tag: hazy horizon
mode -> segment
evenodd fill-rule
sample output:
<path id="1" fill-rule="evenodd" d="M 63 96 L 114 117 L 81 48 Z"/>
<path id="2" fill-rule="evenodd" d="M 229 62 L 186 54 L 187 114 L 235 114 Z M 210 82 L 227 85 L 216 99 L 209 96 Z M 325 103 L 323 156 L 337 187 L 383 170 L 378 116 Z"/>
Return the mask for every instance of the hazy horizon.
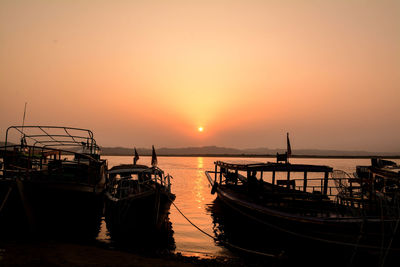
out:
<path id="1" fill-rule="evenodd" d="M 245 147 L 241 148 L 224 146 L 212 145 L 205 145 L 203 146 L 178 146 L 172 147 L 164 146 L 156 147 L 156 152 L 158 148 L 159 149 L 190 149 L 195 148 L 193 149 L 202 148 L 214 148 L 233 149 L 242 151 L 243 150 L 260 150 L 264 149 L 271 150 L 286 150 L 287 148 L 286 146 L 278 147 Z M 356 150 L 350 150 L 342 149 L 344 150 L 336 149 L 325 149 L 315 148 L 299 147 L 301 148 L 296 148 L 291 151 L 295 151 L 310 150 L 331 151 L 344 151 L 351 152 L 355 151 L 360 152 L 389 152 L 387 151 L 378 151 Z M 110 147 L 104 147 L 107 148 L 115 148 L 132 149 L 132 153 L 134 152 L 134 148 L 138 149 L 145 149 L 151 151 L 152 147 L 150 146 L 146 147 L 124 146 L 112 146 Z"/>
<path id="2" fill-rule="evenodd" d="M 271 1 L 248 0 L 184 1 L 176 0 L 118 1 L 52 1 L 2 0 L 0 4 L 0 140 L 4 141 L 7 126 L 22 124 L 24 105 L 28 101 L 25 125 L 52 125 L 87 128 L 93 131 L 98 144 L 105 147 L 163 147 L 216 146 L 237 148 L 286 147 L 286 132 L 290 133 L 292 149 L 355 150 L 382 152 L 400 152 L 400 25 L 399 21 L 400 1 L 349 0 Z"/>

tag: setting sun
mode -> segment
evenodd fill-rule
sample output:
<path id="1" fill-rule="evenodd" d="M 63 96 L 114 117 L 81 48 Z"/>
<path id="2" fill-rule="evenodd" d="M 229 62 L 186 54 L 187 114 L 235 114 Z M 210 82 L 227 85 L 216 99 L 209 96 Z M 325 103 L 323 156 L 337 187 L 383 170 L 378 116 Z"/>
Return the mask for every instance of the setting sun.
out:
<path id="1" fill-rule="evenodd" d="M 199 132 L 203 132 L 204 128 L 203 130 L 203 127 L 199 127 L 198 130 Z"/>

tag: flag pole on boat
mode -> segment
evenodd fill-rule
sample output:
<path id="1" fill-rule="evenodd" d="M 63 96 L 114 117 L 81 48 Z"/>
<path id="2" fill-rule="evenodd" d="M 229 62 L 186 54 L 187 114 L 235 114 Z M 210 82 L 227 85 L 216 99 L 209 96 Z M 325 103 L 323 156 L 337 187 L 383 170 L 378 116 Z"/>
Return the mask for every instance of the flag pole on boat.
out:
<path id="1" fill-rule="evenodd" d="M 154 146 L 153 144 L 152 149 L 152 158 L 151 165 L 154 167 L 158 166 L 157 165 L 157 158 Z"/>
<path id="2" fill-rule="evenodd" d="M 139 160 L 139 156 L 135 147 L 134 148 L 134 155 L 133 164 L 136 165 L 136 162 Z"/>
<path id="3" fill-rule="evenodd" d="M 287 161 L 289 161 L 289 158 L 292 154 L 290 142 L 289 138 L 289 134 L 287 131 Z"/>

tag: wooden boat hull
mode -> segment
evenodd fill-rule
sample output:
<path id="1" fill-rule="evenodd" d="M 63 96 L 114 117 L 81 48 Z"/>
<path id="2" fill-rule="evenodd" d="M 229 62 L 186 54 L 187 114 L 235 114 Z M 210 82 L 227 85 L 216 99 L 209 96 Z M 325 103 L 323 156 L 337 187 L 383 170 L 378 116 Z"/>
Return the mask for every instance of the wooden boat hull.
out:
<path id="1" fill-rule="evenodd" d="M 207 177 L 214 191 L 222 202 L 234 212 L 253 221 L 258 223 L 262 226 L 287 234 L 289 236 L 296 237 L 303 241 L 312 242 L 319 244 L 322 243 L 371 250 L 376 250 L 389 248 L 390 250 L 399 249 L 399 241 L 398 243 L 399 232 L 395 230 L 399 222 L 396 220 L 382 220 L 378 218 L 369 218 L 365 220 L 359 216 L 349 217 L 337 217 L 309 216 L 297 214 L 288 211 L 282 207 L 281 203 L 278 205 L 268 205 L 264 202 L 260 203 L 253 201 L 248 197 L 244 197 L 225 185 L 221 186 L 219 185 L 215 186 L 212 178 L 207 173 Z M 320 209 L 321 214 L 328 210 Z M 296 204 L 302 203 L 297 200 Z"/>
<path id="2" fill-rule="evenodd" d="M 106 160 L 100 158 L 100 148 L 93 137 L 92 131 L 86 129 L 58 126 L 42 126 L 12 126 L 7 129 L 5 145 L 2 149 L 3 166 L 0 170 L 0 231 L 8 233 L 22 233 L 26 232 L 40 236 L 47 235 L 51 237 L 63 236 L 77 238 L 95 237 L 98 232 L 103 211 L 107 164 Z M 22 136 L 20 145 L 11 144 L 7 145 L 10 136 Z"/>
<path id="3" fill-rule="evenodd" d="M 82 184 L 45 181 L 46 182 L 14 179 L 2 179 L 0 182 L 0 202 L 4 203 L 0 214 L 0 230 L 11 235 L 18 233 L 24 234 L 29 233 L 44 235 L 48 235 L 52 237 L 91 238 L 95 237 L 98 233 L 103 212 L 104 202 L 104 181 L 100 181 L 96 186 Z"/>
<path id="4" fill-rule="evenodd" d="M 121 199 L 114 198 L 108 193 L 105 194 L 105 217 L 107 228 L 113 239 L 128 239 L 140 235 L 149 235 L 156 234 L 165 229 L 170 207 L 175 198 L 175 195 L 167 192 L 161 188 L 158 190 L 152 190 Z"/>

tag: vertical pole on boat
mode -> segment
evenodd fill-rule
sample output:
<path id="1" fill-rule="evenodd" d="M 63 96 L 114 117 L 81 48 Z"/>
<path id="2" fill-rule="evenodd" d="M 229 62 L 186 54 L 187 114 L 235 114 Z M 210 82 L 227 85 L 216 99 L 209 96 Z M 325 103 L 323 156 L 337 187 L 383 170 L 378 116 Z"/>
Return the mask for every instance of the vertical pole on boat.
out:
<path id="1" fill-rule="evenodd" d="M 323 190 L 323 194 L 327 195 L 325 194 L 327 194 L 328 182 L 329 172 L 325 172 L 324 181 Z"/>
<path id="2" fill-rule="evenodd" d="M 21 138 L 25 137 L 24 136 L 23 131 L 24 133 L 24 125 L 26 113 L 27 102 L 25 102 L 24 110 L 23 119 L 22 127 Z"/>
<path id="3" fill-rule="evenodd" d="M 217 180 L 217 165 L 215 162 L 215 171 L 214 184 Z"/>
<path id="4" fill-rule="evenodd" d="M 275 174 L 276 174 L 274 170 L 272 173 L 272 183 L 274 186 L 275 182 Z"/>
<path id="5" fill-rule="evenodd" d="M 373 197 L 369 197 L 369 204 L 370 210 L 373 210 L 377 208 L 377 207 L 374 206 L 373 203 L 376 203 L 376 198 L 377 194 L 372 193 L 375 192 L 375 188 L 374 187 L 376 178 L 374 174 L 372 173 L 370 173 L 370 184 L 369 189 L 370 189 L 369 193 L 370 193 L 369 195 Z"/>
<path id="6" fill-rule="evenodd" d="M 220 185 L 222 182 L 222 176 L 221 165 L 220 167 L 220 172 L 219 179 L 220 177 L 219 181 L 220 179 Z"/>
<path id="7" fill-rule="evenodd" d="M 286 155 L 286 164 L 290 163 L 289 162 L 289 157 L 290 157 L 292 153 L 291 148 L 289 137 L 289 133 L 287 133 L 287 152 L 285 153 Z"/>
<path id="8" fill-rule="evenodd" d="M 307 173 L 305 170 L 304 175 L 303 190 L 305 192 L 306 192 L 307 186 Z"/>
<path id="9" fill-rule="evenodd" d="M 364 186 L 363 179 L 362 177 L 358 178 L 360 179 L 359 183 L 361 186 L 361 203 L 362 207 L 361 207 L 364 212 L 365 212 L 364 207 L 365 207 L 364 202 L 365 187 Z"/>
<path id="10" fill-rule="evenodd" d="M 290 171 L 288 171 L 287 174 L 287 181 L 288 181 L 290 181 Z M 290 186 L 289 182 L 287 184 L 288 189 Z"/>

